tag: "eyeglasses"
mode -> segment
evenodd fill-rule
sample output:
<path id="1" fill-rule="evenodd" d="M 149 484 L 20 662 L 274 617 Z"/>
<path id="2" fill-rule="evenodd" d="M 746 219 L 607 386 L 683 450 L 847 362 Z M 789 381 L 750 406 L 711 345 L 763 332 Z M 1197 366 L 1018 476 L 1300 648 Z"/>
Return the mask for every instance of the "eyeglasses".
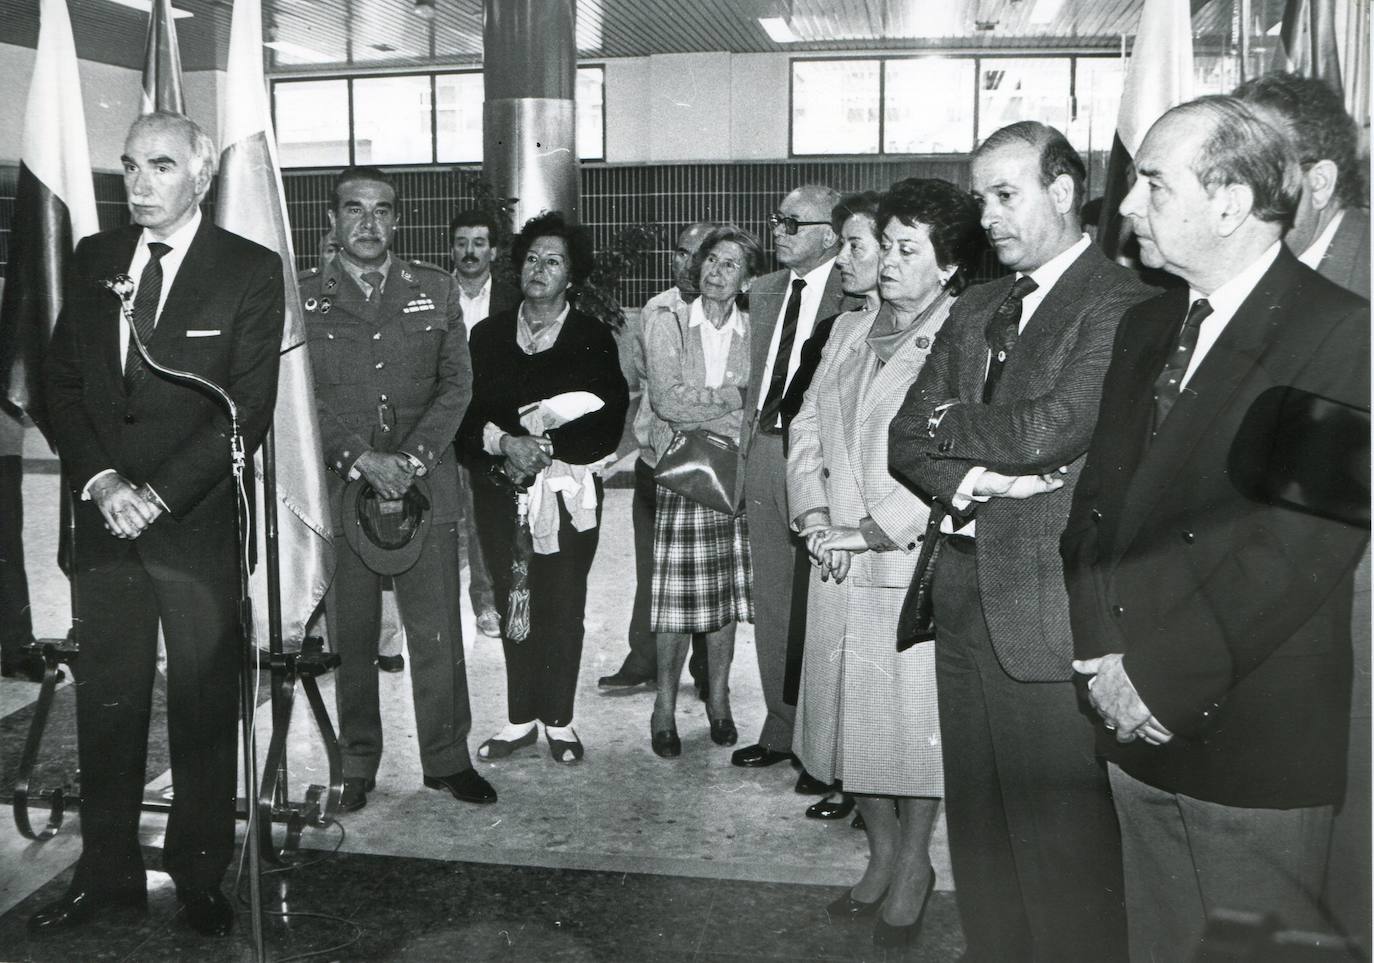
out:
<path id="1" fill-rule="evenodd" d="M 796 235 L 800 227 L 807 226 L 830 225 L 830 220 L 812 220 L 808 221 L 800 220 L 793 216 L 774 213 L 769 215 L 767 221 L 770 231 L 776 231 L 780 226 L 786 235 Z"/>

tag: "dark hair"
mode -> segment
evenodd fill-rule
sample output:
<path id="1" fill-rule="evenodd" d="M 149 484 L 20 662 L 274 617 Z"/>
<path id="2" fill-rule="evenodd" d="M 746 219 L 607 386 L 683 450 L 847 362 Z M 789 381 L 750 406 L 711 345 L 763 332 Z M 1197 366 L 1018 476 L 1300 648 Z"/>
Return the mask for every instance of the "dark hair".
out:
<path id="1" fill-rule="evenodd" d="M 1301 194 L 1301 175 L 1293 145 L 1280 131 L 1262 119 L 1237 97 L 1211 94 L 1174 107 L 1164 115 L 1194 115 L 1204 117 L 1211 128 L 1189 166 L 1209 195 L 1222 186 L 1237 184 L 1249 187 L 1253 194 L 1253 213 L 1259 221 L 1279 223 L 1286 229 L 1292 226 Z"/>
<path id="2" fill-rule="evenodd" d="M 1284 72 L 1272 72 L 1249 80 L 1237 87 L 1233 95 L 1251 106 L 1260 108 L 1262 116 L 1271 117 L 1291 142 L 1304 169 L 1323 159 L 1333 161 L 1338 171 L 1336 195 L 1345 206 L 1360 206 L 1364 193 L 1364 165 L 1360 161 L 1358 126 L 1346 110 L 1340 94 L 1324 81 Z"/>
<path id="3" fill-rule="evenodd" d="M 897 181 L 882 198 L 878 216 L 878 227 L 881 232 L 893 218 L 908 226 L 927 225 L 937 263 L 942 267 L 956 269 L 947 287 L 956 295 L 968 284 L 967 276 L 981 252 L 984 240 L 978 205 L 968 192 L 943 179 L 913 178 Z"/>
<path id="4" fill-rule="evenodd" d="M 488 231 L 488 237 L 494 247 L 500 238 L 501 226 L 496 216 L 490 211 L 479 208 L 468 208 L 458 212 L 452 219 L 449 226 L 449 237 L 451 245 L 457 229 L 465 227 L 473 228 L 480 227 L 486 227 Z"/>
<path id="5" fill-rule="evenodd" d="M 343 185 L 350 182 L 363 180 L 378 182 L 386 185 L 391 188 L 394 194 L 398 194 L 394 180 L 390 174 L 375 166 L 364 166 L 356 165 L 345 168 L 335 176 L 332 186 L 332 201 L 331 208 L 337 215 L 341 201 L 341 189 Z"/>
<path id="6" fill-rule="evenodd" d="M 751 233 L 731 223 L 717 225 L 705 236 L 692 257 L 689 270 L 692 279 L 698 283 L 707 257 L 717 244 L 726 241 L 731 241 L 739 245 L 744 253 L 746 277 L 742 281 L 758 277 L 765 269 L 765 253 L 759 240 Z"/>
<path id="7" fill-rule="evenodd" d="M 833 207 L 831 213 L 831 225 L 836 235 L 840 235 L 844 225 L 851 216 L 860 215 L 865 216 L 874 222 L 875 236 L 878 230 L 876 225 L 881 198 L 880 194 L 874 190 L 844 195 Z"/>
<path id="8" fill-rule="evenodd" d="M 563 239 L 568 250 L 571 279 L 574 286 L 582 284 L 591 274 L 595 261 L 591 232 L 587 227 L 570 223 L 560 211 L 545 211 L 527 221 L 518 235 L 513 239 L 511 247 L 511 260 L 517 274 L 522 270 L 524 260 L 533 242 L 539 237 L 557 237 Z"/>
<path id="9" fill-rule="evenodd" d="M 1022 121 L 1003 127 L 989 135 L 975 150 L 972 156 L 976 159 L 998 149 L 1016 144 L 1025 144 L 1036 148 L 1039 153 L 1042 186 L 1049 187 L 1058 176 L 1067 175 L 1072 181 L 1074 192 L 1070 213 L 1075 219 L 1079 219 L 1079 210 L 1085 200 L 1086 171 L 1082 158 L 1059 129 L 1034 121 Z"/>

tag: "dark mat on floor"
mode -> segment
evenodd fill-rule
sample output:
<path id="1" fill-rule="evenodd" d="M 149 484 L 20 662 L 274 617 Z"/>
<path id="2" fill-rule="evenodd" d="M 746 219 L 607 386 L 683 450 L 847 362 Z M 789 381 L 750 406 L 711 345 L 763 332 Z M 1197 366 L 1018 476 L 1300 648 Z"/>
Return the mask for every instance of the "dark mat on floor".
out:
<path id="1" fill-rule="evenodd" d="M 903 959 L 931 963 L 956 960 L 963 948 L 953 894 L 940 891 L 931 898 L 918 942 L 904 953 L 878 951 L 871 945 L 871 922 L 832 927 L 823 909 L 840 888 L 472 864 L 382 856 L 305 853 L 309 866 L 264 878 L 266 908 L 304 914 L 287 920 L 269 916 L 265 929 L 269 960 L 319 953 L 324 960 L 689 961 L 790 960 L 794 961 Z M 152 874 L 148 916 L 109 915 L 71 932 L 30 940 L 24 922 L 37 907 L 61 894 L 70 876 L 69 870 L 0 918 L 0 958 L 17 961 L 131 960 L 239 961 L 252 959 L 250 936 L 241 910 L 231 937 L 215 941 L 197 936 L 179 921 L 174 894 L 164 875 Z M 333 827 L 315 838 L 324 846 Z M 147 865 L 157 865 L 156 855 L 149 852 Z"/>

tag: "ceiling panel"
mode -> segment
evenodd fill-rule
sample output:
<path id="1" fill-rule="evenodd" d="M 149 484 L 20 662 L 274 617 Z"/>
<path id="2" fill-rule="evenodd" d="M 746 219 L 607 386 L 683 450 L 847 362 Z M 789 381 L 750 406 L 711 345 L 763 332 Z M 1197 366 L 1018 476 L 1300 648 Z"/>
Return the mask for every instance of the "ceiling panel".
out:
<path id="1" fill-rule="evenodd" d="M 1143 0 L 578 0 L 578 51 L 584 59 L 711 51 L 739 53 L 844 50 L 1005 49 L 1062 48 L 1111 50 L 1133 35 Z M 280 45 L 270 53 L 269 69 L 280 72 L 481 63 L 482 0 L 434 0 L 432 20 L 417 15 L 415 0 L 263 0 L 265 40 Z M 147 14 L 105 0 L 68 0 L 80 57 L 130 67 L 140 67 Z M 199 70 L 224 66 L 232 5 L 231 0 L 173 0 L 193 16 L 176 20 L 184 69 Z M 1230 43 L 1236 0 L 1193 0 L 1195 32 L 1210 46 Z M 35 46 L 39 0 L 0 0 L 0 23 L 6 24 L 4 42 Z M 778 43 L 761 27 L 759 17 L 777 18 L 798 40 Z"/>

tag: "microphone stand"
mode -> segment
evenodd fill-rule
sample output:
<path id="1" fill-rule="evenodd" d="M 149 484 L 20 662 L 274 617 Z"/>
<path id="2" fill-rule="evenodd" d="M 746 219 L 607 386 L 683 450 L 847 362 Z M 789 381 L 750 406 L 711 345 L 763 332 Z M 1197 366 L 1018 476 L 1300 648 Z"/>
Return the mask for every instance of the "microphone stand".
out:
<path id="1" fill-rule="evenodd" d="M 256 653 L 250 644 L 252 620 L 247 543 L 249 536 L 248 500 L 244 481 L 246 454 L 236 403 L 225 389 L 200 375 L 163 366 L 151 357 L 133 321 L 133 281 L 127 274 L 102 282 L 120 298 L 122 314 L 138 353 L 149 369 L 171 380 L 197 386 L 217 397 L 229 415 L 231 465 L 236 495 L 236 522 L 239 588 L 238 613 L 240 628 L 241 669 L 240 692 L 244 779 L 248 803 L 245 838 L 250 885 L 250 912 L 255 961 L 266 960 L 263 926 L 263 906 L 261 886 L 261 846 L 256 824 L 258 789 L 256 740 L 253 722 L 256 704 L 255 670 L 258 664 Z"/>

